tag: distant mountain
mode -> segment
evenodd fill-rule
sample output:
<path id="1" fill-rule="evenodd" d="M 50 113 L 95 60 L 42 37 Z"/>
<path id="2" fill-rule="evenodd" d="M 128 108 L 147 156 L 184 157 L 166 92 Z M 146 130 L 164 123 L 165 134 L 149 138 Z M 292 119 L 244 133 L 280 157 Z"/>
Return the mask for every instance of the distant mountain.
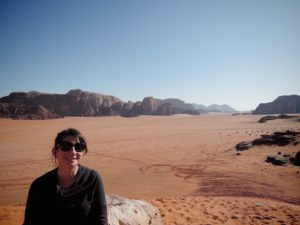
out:
<path id="1" fill-rule="evenodd" d="M 234 112 L 238 112 L 238 111 L 228 105 L 224 104 L 225 105 L 220 105 L 214 104 L 207 107 L 203 105 L 199 104 L 193 104 L 194 108 L 198 110 L 201 110 L 203 112 L 228 112 L 232 113 Z"/>
<path id="2" fill-rule="evenodd" d="M 169 98 L 167 99 L 161 100 L 161 104 L 164 104 L 169 103 L 173 105 L 174 107 L 181 108 L 187 110 L 195 110 L 195 109 L 192 104 L 186 103 L 183 101 L 179 99 L 173 98 Z"/>
<path id="3" fill-rule="evenodd" d="M 225 104 L 221 105 L 214 104 L 209 106 L 208 105 L 208 110 L 211 112 L 229 112 L 231 113 L 236 112 L 238 111 L 234 109 L 228 105 Z"/>
<path id="4" fill-rule="evenodd" d="M 199 104 L 192 104 L 194 108 L 200 112 L 204 113 L 208 113 L 209 112 L 207 107 L 205 105 Z"/>
<path id="5" fill-rule="evenodd" d="M 168 99 L 162 100 L 151 97 L 144 98 L 142 102 L 139 101 L 135 103 L 129 101 L 126 103 L 122 101 L 118 98 L 113 96 L 83 91 L 79 89 L 74 89 L 65 94 L 51 94 L 32 91 L 27 93 L 21 92 L 14 92 L 7 96 L 0 99 L 0 117 L 20 119 L 43 119 L 58 118 L 66 116 L 108 116 L 119 115 L 128 117 L 142 115 L 168 115 L 185 113 L 186 114 L 198 115 L 199 111 L 195 110 L 193 106 L 178 99 Z"/>
<path id="6" fill-rule="evenodd" d="M 265 114 L 287 114 L 300 113 L 300 96 L 298 95 L 291 95 L 287 96 L 280 96 L 273 101 L 274 102 L 266 103 L 262 103 L 251 113 L 256 115 Z"/>

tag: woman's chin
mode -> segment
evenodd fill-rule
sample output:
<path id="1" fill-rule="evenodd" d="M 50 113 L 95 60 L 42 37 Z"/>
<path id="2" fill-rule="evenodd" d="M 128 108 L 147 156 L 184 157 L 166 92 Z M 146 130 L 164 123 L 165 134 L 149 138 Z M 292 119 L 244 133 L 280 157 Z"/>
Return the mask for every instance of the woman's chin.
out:
<path id="1" fill-rule="evenodd" d="M 74 167 L 78 165 L 78 160 L 67 160 L 66 159 L 65 164 L 70 167 Z"/>

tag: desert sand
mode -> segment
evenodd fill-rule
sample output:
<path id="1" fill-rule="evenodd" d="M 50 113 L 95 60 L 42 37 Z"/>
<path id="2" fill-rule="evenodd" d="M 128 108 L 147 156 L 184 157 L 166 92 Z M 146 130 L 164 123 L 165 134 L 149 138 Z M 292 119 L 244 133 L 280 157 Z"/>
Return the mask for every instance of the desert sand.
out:
<path id="1" fill-rule="evenodd" d="M 73 117 L 52 120 L 32 121 L 0 119 L 0 224 L 22 224 L 26 200 L 30 184 L 37 177 L 56 167 L 51 158 L 51 150 L 56 134 L 69 126 L 81 130 L 88 142 L 89 151 L 82 161 L 84 165 L 96 169 L 102 176 L 107 194 L 116 194 L 126 197 L 147 200 L 160 209 L 164 224 L 296 224 L 300 224 L 300 168 L 294 165 L 276 166 L 265 162 L 266 156 L 279 152 L 293 154 L 300 150 L 300 145 L 276 146 L 261 146 L 252 148 L 237 155 L 234 146 L 241 141 L 251 141 L 263 134 L 270 134 L 276 131 L 292 130 L 300 132 L 300 123 L 295 119 L 285 119 L 269 121 L 262 124 L 257 122 L 262 116 L 221 114 L 216 113 L 197 116 L 184 115 L 164 116 L 142 116 L 134 118 L 110 117 L 87 118 Z"/>

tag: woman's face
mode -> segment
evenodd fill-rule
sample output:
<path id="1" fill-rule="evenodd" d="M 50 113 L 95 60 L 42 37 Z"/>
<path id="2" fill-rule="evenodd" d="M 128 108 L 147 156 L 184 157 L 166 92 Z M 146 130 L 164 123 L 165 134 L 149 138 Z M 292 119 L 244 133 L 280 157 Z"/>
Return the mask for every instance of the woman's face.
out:
<path id="1" fill-rule="evenodd" d="M 56 158 L 58 165 L 59 168 L 64 169 L 71 169 L 77 166 L 78 165 L 83 153 L 84 152 L 79 152 L 75 150 L 75 144 L 80 143 L 80 142 L 77 137 L 72 136 L 68 136 L 63 139 L 63 142 L 68 144 L 69 146 L 72 145 L 73 145 L 69 151 L 63 151 L 60 146 L 54 153 L 54 157 Z"/>

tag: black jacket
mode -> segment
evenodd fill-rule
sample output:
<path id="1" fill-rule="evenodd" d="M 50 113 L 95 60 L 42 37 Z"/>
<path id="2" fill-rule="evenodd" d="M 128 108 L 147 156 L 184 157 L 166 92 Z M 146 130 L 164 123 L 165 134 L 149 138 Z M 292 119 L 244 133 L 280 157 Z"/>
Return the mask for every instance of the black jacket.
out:
<path id="1" fill-rule="evenodd" d="M 107 209 L 104 190 L 102 180 L 100 176 L 96 171 L 80 165 L 77 174 L 77 179 L 71 187 L 67 189 L 61 189 L 58 184 L 57 169 L 51 171 L 36 179 L 32 184 L 29 191 L 26 207 L 24 223 L 23 225 L 71 225 L 107 225 Z"/>

